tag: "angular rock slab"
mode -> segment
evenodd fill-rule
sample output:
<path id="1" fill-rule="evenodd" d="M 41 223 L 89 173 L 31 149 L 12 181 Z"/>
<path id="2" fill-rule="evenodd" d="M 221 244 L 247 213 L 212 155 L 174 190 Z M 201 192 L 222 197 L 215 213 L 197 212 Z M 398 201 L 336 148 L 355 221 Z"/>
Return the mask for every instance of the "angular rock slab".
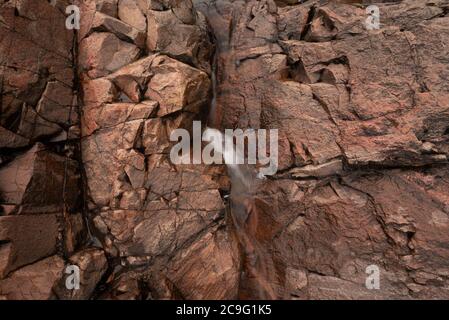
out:
<path id="1" fill-rule="evenodd" d="M 107 261 L 103 251 L 95 248 L 89 248 L 78 252 L 69 258 L 68 266 L 73 265 L 79 267 L 80 274 L 80 288 L 77 290 L 71 290 L 66 288 L 66 282 L 68 274 L 63 276 L 55 287 L 54 290 L 58 298 L 64 300 L 88 300 L 94 292 L 95 288 L 102 278 L 107 269 Z"/>
<path id="2" fill-rule="evenodd" d="M 18 157 L 0 169 L 0 194 L 1 198 L 0 203 L 15 206 L 14 212 L 22 214 L 27 213 L 41 213 L 62 212 L 65 206 L 70 210 L 74 208 L 78 199 L 79 191 L 77 171 L 78 171 L 76 162 L 53 153 L 45 148 L 43 144 L 36 144 L 33 148 Z M 66 204 L 62 203 L 65 196 Z M 64 175 L 66 175 L 66 179 L 64 183 Z"/>
<path id="3" fill-rule="evenodd" d="M 7 278 L 3 280 L 0 280 L 0 297 L 3 297 L 8 300 L 48 300 L 54 297 L 52 289 L 55 284 L 61 277 L 65 265 L 63 259 L 55 255 L 24 267 L 14 272 Z"/>
<path id="4" fill-rule="evenodd" d="M 10 272 L 20 267 L 34 262 L 50 255 L 54 254 L 57 248 L 57 241 L 59 234 L 59 226 L 56 215 L 52 214 L 43 214 L 31 216 L 1 216 L 0 219 L 0 278 L 4 277 Z"/>

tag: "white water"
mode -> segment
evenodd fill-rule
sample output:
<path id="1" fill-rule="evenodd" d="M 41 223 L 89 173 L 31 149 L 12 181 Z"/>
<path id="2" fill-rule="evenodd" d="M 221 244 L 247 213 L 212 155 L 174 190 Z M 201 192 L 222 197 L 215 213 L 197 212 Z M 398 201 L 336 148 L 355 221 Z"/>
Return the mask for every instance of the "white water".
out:
<path id="1" fill-rule="evenodd" d="M 276 299 L 275 291 L 270 280 L 275 272 L 273 266 L 273 262 L 265 249 L 249 231 L 250 215 L 254 215 L 257 222 L 257 207 L 255 203 L 256 193 L 263 179 L 259 178 L 255 170 L 254 166 L 235 164 L 235 156 L 242 156 L 243 151 L 236 148 L 232 145 L 224 143 L 226 136 L 217 129 L 207 128 L 203 134 L 203 141 L 213 144 L 214 150 L 223 150 L 222 155 L 224 162 L 227 166 L 229 175 L 231 180 L 231 210 L 230 214 L 235 228 L 246 256 L 247 266 L 245 277 L 245 281 L 248 281 L 248 277 L 257 283 L 255 290 L 257 290 L 256 298 L 265 299 Z"/>
<path id="2" fill-rule="evenodd" d="M 225 143 L 225 135 L 217 129 L 207 128 L 206 129 L 203 134 L 203 141 L 208 142 L 213 146 L 214 150 L 222 150 L 222 155 L 224 162 L 227 166 L 232 179 L 239 179 L 235 182 L 238 182 L 249 188 L 250 181 L 250 177 L 242 171 L 241 165 L 235 164 L 235 158 L 244 158 L 242 150 L 236 148 L 228 143 Z"/>
<path id="3" fill-rule="evenodd" d="M 208 127 L 203 133 L 203 141 L 213 144 L 214 150 L 222 150 L 222 157 L 228 169 L 228 174 L 231 181 L 230 208 L 229 213 L 238 239 L 242 248 L 242 252 L 245 256 L 245 266 L 241 275 L 241 281 L 249 284 L 251 298 L 268 299 L 276 299 L 276 294 L 272 284 L 273 278 L 276 273 L 273 261 L 263 244 L 260 244 L 252 230 L 257 229 L 258 211 L 255 199 L 264 175 L 257 176 L 255 165 L 240 165 L 233 161 L 233 155 L 241 156 L 244 150 L 237 150 L 233 144 L 226 146 L 226 137 L 224 133 L 216 129 L 220 127 L 220 112 L 217 107 L 217 98 L 219 94 L 218 83 L 220 76 L 218 71 L 220 59 L 227 59 L 225 55 L 220 57 L 220 53 L 229 52 L 227 35 L 224 29 L 215 28 L 217 46 L 213 61 L 212 79 L 212 88 L 213 92 L 208 119 Z M 211 16 L 215 14 L 210 11 Z"/>

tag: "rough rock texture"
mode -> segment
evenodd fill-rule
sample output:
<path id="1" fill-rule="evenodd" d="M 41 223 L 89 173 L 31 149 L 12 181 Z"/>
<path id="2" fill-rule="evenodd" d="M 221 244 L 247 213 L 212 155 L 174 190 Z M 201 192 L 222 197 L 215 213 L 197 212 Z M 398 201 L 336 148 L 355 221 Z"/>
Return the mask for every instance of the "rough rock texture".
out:
<path id="1" fill-rule="evenodd" d="M 258 258 L 269 266 L 268 271 L 250 262 L 243 265 L 258 280 L 246 279 L 241 283 L 239 297 L 320 299 L 447 298 L 449 294 L 447 252 L 448 208 L 447 179 L 449 104 L 447 48 L 449 22 L 447 1 L 402 1 L 398 3 L 378 4 L 381 14 L 381 30 L 367 31 L 363 24 L 367 16 L 364 7 L 330 2 L 324 5 L 314 1 L 293 5 L 268 0 L 243 2 L 215 1 L 211 4 L 201 0 L 198 5 L 211 22 L 218 46 L 217 93 L 215 127 L 224 128 L 279 128 L 279 151 L 280 167 L 277 175 L 254 190 L 244 199 L 230 199 L 235 203 L 251 203 L 244 231 L 260 247 Z M 369 290 L 365 287 L 366 267 L 373 264 L 380 268 L 381 290 Z"/>
<path id="2" fill-rule="evenodd" d="M 65 10 L 69 1 L 56 1 L 54 6 L 43 0 L 0 1 L 0 228 L 0 297 L 7 299 L 49 299 L 54 297 L 53 287 L 63 275 L 64 259 L 87 242 L 83 211 L 81 172 L 78 160 L 80 131 L 77 102 L 78 96 L 78 87 L 75 69 L 77 63 L 75 33 L 65 28 Z"/>
<path id="3" fill-rule="evenodd" d="M 102 14 L 101 22 L 86 26 L 90 20 L 81 20 L 81 29 L 86 30 L 86 35 L 80 34 L 80 76 L 83 93 L 81 128 L 82 164 L 86 174 L 88 212 L 97 236 L 110 258 L 119 258 L 121 262 L 107 280 L 108 289 L 99 296 L 113 299 L 134 298 L 231 298 L 237 295 L 239 258 L 234 242 L 224 228 L 225 206 L 221 197 L 219 180 L 224 169 L 201 166 L 174 166 L 169 162 L 170 134 L 176 128 L 191 129 L 193 120 L 204 118 L 211 96 L 211 63 L 213 49 L 205 18 L 194 9 L 190 1 L 168 3 L 161 7 L 152 2 L 118 1 L 118 19 Z M 146 50 L 141 50 L 138 56 L 126 53 L 133 47 L 138 49 L 139 44 L 122 25 L 131 24 L 138 30 L 146 32 Z M 94 3 L 88 1 L 83 5 L 87 15 L 98 16 L 99 12 L 91 13 Z M 113 39 L 114 49 L 104 41 L 109 38 Z M 143 286 L 148 292 L 138 292 Z"/>
<path id="4" fill-rule="evenodd" d="M 60 278 L 60 282 L 53 287 L 57 298 L 67 300 L 86 300 L 91 297 L 98 283 L 99 283 L 107 268 L 107 261 L 103 251 L 95 248 L 90 248 L 78 252 L 68 259 L 68 264 L 79 268 L 80 272 L 80 279 L 79 289 L 75 290 L 68 290 L 65 284 L 66 280 L 64 277 Z"/>
<path id="5" fill-rule="evenodd" d="M 53 298 L 53 294 L 52 289 L 58 279 L 60 279 L 64 264 L 63 259 L 56 255 L 39 261 L 31 265 L 26 266 L 12 273 L 9 277 L 2 281 L 0 288 L 0 298 L 4 298 L 10 300 L 44 300 Z"/>
<path id="6" fill-rule="evenodd" d="M 65 9 L 69 1 L 18 0 L 0 2 L 0 299 L 422 299 L 449 298 L 449 48 L 449 0 L 360 1 L 218 0 L 75 0 L 81 11 L 81 28 L 77 32 L 65 29 Z M 170 162 L 171 132 L 179 127 L 192 131 L 193 119 L 217 128 L 279 129 L 279 169 L 276 175 L 246 187 L 237 184 L 223 165 L 175 165 Z M 374 3 L 380 7 L 381 29 L 368 31 L 365 27 L 366 5 Z M 80 290 L 66 289 L 67 267 L 73 264 L 80 268 Z M 365 285 L 367 266 L 380 268 L 380 290 L 369 290 Z"/>

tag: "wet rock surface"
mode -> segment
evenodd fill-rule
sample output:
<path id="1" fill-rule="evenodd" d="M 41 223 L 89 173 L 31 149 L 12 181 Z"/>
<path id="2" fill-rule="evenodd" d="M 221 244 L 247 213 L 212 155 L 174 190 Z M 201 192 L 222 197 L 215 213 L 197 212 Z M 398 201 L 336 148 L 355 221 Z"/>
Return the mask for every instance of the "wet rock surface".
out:
<path id="1" fill-rule="evenodd" d="M 219 128 L 279 128 L 279 173 L 243 197 L 230 197 L 236 209 L 243 206 L 248 215 L 242 226 L 245 236 L 243 247 L 251 239 L 242 268 L 250 275 L 241 280 L 239 297 L 264 298 L 323 299 L 440 298 L 448 296 L 446 234 L 448 226 L 448 204 L 443 185 L 447 183 L 448 128 L 447 48 L 443 39 L 449 35 L 448 2 L 402 1 L 395 3 L 377 3 L 381 13 L 381 29 L 369 31 L 364 27 L 365 6 L 332 2 L 309 1 L 294 5 L 285 1 L 197 1 L 197 7 L 208 17 L 217 41 L 217 90 L 215 126 Z M 381 290 L 369 290 L 365 287 L 366 269 L 370 265 L 379 266 L 381 276 Z"/>
<path id="2" fill-rule="evenodd" d="M 447 43 L 449 39 L 449 2 L 407 0 L 388 3 L 376 2 L 381 14 L 380 30 L 365 29 L 365 7 L 375 1 L 262 1 L 86 0 L 76 3 L 81 11 L 80 31 L 65 29 L 67 1 L 19 0 L 0 3 L 0 299 L 384 299 L 449 298 L 449 162 L 449 68 Z M 235 184 L 223 165 L 174 165 L 170 160 L 170 134 L 179 127 L 191 132 L 194 119 L 218 129 L 236 128 L 279 129 L 279 169 L 276 175 L 255 182 L 249 190 Z M 365 286 L 366 268 L 372 264 L 380 269 L 380 290 L 370 290 Z M 69 290 L 65 285 L 70 265 L 80 269 L 80 290 Z"/>

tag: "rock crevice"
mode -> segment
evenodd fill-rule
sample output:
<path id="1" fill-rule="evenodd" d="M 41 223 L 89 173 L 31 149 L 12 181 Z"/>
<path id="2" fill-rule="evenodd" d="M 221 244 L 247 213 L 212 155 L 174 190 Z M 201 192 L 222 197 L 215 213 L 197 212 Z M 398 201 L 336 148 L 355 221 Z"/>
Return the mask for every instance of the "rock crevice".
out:
<path id="1" fill-rule="evenodd" d="M 54 6 L 43 0 L 0 1 L 0 299 L 261 299 L 429 299 L 449 297 L 448 235 L 449 219 L 449 70 L 448 53 L 449 25 L 447 0 L 362 1 L 184 0 L 94 0 L 73 1 L 81 10 L 80 31 L 65 29 L 67 0 L 58 0 Z M 171 133 L 180 127 L 191 132 L 194 119 L 217 128 L 279 129 L 279 173 L 257 183 L 250 189 L 240 190 L 222 165 L 175 165 L 170 161 Z M 366 5 L 377 4 L 381 15 L 380 30 L 366 30 Z M 374 265 L 380 270 L 381 290 L 369 290 L 365 285 L 367 267 Z M 79 267 L 81 290 L 74 291 L 66 288 L 67 266 Z"/>

